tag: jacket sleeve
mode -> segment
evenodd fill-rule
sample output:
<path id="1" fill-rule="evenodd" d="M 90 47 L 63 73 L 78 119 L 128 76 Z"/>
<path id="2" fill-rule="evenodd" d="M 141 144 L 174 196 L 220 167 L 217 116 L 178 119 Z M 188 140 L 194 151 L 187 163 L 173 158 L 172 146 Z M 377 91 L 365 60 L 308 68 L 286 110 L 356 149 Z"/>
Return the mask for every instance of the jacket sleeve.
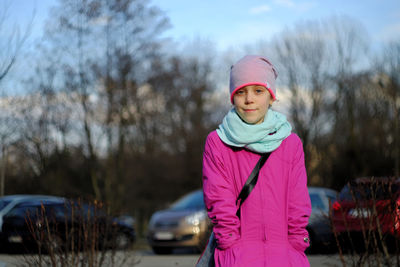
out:
<path id="1" fill-rule="evenodd" d="M 294 151 L 294 157 L 292 165 L 291 176 L 289 182 L 288 216 L 288 238 L 291 245 L 297 250 L 303 252 L 309 245 L 308 239 L 309 237 L 306 228 L 311 211 L 311 204 L 307 186 L 307 178 L 304 160 L 303 146 L 299 138 L 298 140 L 298 144 Z"/>
<path id="2" fill-rule="evenodd" d="M 240 222 L 236 214 L 236 198 L 233 181 L 229 176 L 221 156 L 221 152 L 213 139 L 209 136 L 207 139 L 203 156 L 203 183 L 204 199 L 208 214 L 214 226 L 213 230 L 216 238 L 218 248 L 223 250 L 230 247 L 240 238 L 239 233 Z"/>

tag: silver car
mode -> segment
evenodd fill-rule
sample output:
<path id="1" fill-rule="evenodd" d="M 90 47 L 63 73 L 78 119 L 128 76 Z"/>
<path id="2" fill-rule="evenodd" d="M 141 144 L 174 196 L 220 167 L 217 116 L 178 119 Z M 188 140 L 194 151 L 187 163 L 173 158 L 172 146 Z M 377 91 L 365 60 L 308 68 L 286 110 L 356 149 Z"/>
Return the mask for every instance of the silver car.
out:
<path id="1" fill-rule="evenodd" d="M 212 226 L 205 209 L 202 190 L 198 190 L 185 195 L 174 203 L 167 209 L 155 212 L 150 219 L 147 238 L 150 246 L 156 254 L 166 254 L 171 253 L 174 248 L 193 248 L 199 251 L 201 251 L 207 242 Z"/>

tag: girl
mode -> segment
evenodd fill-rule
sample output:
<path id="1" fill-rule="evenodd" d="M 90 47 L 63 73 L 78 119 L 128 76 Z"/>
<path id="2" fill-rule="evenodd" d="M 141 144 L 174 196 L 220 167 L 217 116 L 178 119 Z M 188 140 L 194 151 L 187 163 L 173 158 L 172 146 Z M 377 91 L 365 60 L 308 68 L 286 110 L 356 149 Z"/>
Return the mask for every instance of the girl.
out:
<path id="1" fill-rule="evenodd" d="M 310 244 L 306 228 L 311 210 L 311 206 L 307 186 L 307 181 L 302 143 L 298 136 L 291 132 L 291 127 L 285 116 L 269 108 L 276 98 L 275 80 L 278 74 L 272 64 L 265 57 L 250 55 L 241 59 L 231 67 L 230 78 L 230 100 L 234 107 L 230 110 L 217 130 L 210 133 L 207 138 L 203 158 L 203 188 L 205 202 L 208 214 L 214 225 L 213 229 L 217 242 L 217 248 L 214 255 L 216 266 L 253 266 L 310 266 L 304 251 Z M 240 218 L 235 215 L 238 207 L 236 199 L 246 180 L 260 157 L 261 153 L 272 152 L 270 157 L 260 170 L 257 184 L 241 207 Z"/>

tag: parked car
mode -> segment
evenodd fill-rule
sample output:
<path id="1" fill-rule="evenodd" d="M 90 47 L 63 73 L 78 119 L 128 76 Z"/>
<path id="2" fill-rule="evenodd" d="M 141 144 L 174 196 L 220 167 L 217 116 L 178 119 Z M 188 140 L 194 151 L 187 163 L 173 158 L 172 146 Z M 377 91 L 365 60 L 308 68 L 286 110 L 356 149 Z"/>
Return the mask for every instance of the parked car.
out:
<path id="1" fill-rule="evenodd" d="M 379 177 L 381 178 L 370 178 L 369 177 L 356 179 L 345 185 L 340 192 L 338 200 L 332 205 L 332 222 L 336 232 L 343 242 L 348 244 L 347 239 L 349 235 L 358 247 L 360 243 L 363 248 L 363 234 L 378 233 L 379 230 L 383 235 L 385 240 L 392 240 L 400 238 L 400 179 Z"/>
<path id="2" fill-rule="evenodd" d="M 49 199 L 47 200 L 31 200 L 19 203 L 6 214 L 3 219 L 3 231 L 1 234 L 1 242 L 8 245 L 17 246 L 33 249 L 37 248 L 39 244 L 42 244 L 44 249 L 69 249 L 73 247 L 82 249 L 86 246 L 94 244 L 99 248 L 107 248 L 126 249 L 135 241 L 135 233 L 134 228 L 112 216 L 108 216 L 104 211 L 96 206 L 64 199 Z"/>
<path id="3" fill-rule="evenodd" d="M 201 251 L 206 244 L 210 233 L 212 230 L 212 224 L 208 217 L 205 209 L 202 190 L 197 190 L 182 197 L 165 210 L 158 211 L 153 214 L 150 220 L 147 237 L 150 245 L 156 254 L 164 254 L 171 253 L 173 249 L 177 248 L 188 247 Z M 328 249 L 332 249 L 334 237 L 331 229 L 328 215 L 329 213 L 329 202 L 333 203 L 336 199 L 338 192 L 332 189 L 315 187 L 308 187 L 312 205 L 312 211 L 307 229 L 310 235 L 311 247 L 308 251 L 321 251 L 321 248 Z"/>
<path id="4" fill-rule="evenodd" d="M 308 232 L 310 237 L 310 246 L 307 250 L 308 253 L 323 252 L 333 252 L 335 247 L 334 239 L 334 235 L 331 229 L 331 226 L 329 218 L 329 210 L 330 206 L 336 201 L 338 193 L 337 191 L 328 188 L 318 187 L 308 187 L 310 197 L 312 206 L 312 212 L 309 219 L 309 223 L 307 227 Z"/>
<path id="5" fill-rule="evenodd" d="M 3 217 L 12 209 L 18 204 L 32 200 L 40 201 L 47 200 L 64 200 L 64 198 L 55 196 L 45 195 L 5 195 L 7 196 L 0 197 L 0 232 L 2 231 Z"/>
<path id="6" fill-rule="evenodd" d="M 171 253 L 174 248 L 192 248 L 201 251 L 206 244 L 211 230 L 211 223 L 207 216 L 204 203 L 202 190 L 198 190 L 185 195 L 174 203 L 167 209 L 155 212 L 152 216 L 149 223 L 147 238 L 150 245 L 156 254 L 166 254 Z"/>

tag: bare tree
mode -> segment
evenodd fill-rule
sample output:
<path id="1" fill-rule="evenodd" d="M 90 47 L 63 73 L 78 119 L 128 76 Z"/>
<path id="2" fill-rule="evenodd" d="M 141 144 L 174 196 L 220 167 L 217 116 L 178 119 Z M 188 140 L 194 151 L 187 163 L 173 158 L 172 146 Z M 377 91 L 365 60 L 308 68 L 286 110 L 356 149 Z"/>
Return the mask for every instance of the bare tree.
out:
<path id="1" fill-rule="evenodd" d="M 127 1 L 123 2 L 115 1 L 105 1 L 101 3 L 103 14 L 107 16 L 107 20 L 99 28 L 96 35 L 105 42 L 104 60 L 93 62 L 93 67 L 96 71 L 96 79 L 101 81 L 101 90 L 99 95 L 104 103 L 104 117 L 103 125 L 106 134 L 108 161 L 105 180 L 105 196 L 107 201 L 113 201 L 115 205 L 120 206 L 115 200 L 122 202 L 123 198 L 117 198 L 125 193 L 124 181 L 128 178 L 125 174 L 126 164 L 126 157 L 129 148 L 133 151 L 138 151 L 143 145 L 146 153 L 152 153 L 152 149 L 156 144 L 147 139 L 155 140 L 154 134 L 155 129 L 148 127 L 158 109 L 150 107 L 156 105 L 156 96 L 149 91 L 145 83 L 146 78 L 146 66 L 158 53 L 160 42 L 159 34 L 163 32 L 167 24 L 167 20 L 157 8 L 149 6 L 144 1 Z M 130 140 L 142 140 L 131 146 Z"/>
<path id="2" fill-rule="evenodd" d="M 0 153 L 1 157 L 0 170 L 0 196 L 3 196 L 5 193 L 5 180 L 9 157 L 9 147 L 15 142 L 18 137 L 18 124 L 15 115 L 15 108 L 18 103 L 15 98 L 7 97 L 3 96 L 5 97 L 1 97 L 0 104 L 0 145 L 1 149 Z"/>
<path id="3" fill-rule="evenodd" d="M 25 30 L 21 31 L 20 27 L 16 24 L 12 27 L 11 31 L 7 31 L 6 24 L 9 16 L 8 12 L 10 5 L 6 3 L 4 3 L 0 11 L 0 35 L 9 36 L 0 43 L 0 82 L 5 78 L 10 71 L 14 64 L 16 63 L 17 59 L 21 54 L 21 50 L 23 46 L 30 34 L 34 15 L 30 22 L 27 26 Z"/>
<path id="4" fill-rule="evenodd" d="M 281 77 L 280 82 L 283 88 L 288 88 L 291 94 L 290 99 L 289 117 L 293 124 L 296 131 L 303 140 L 306 154 L 306 162 L 311 184 L 319 184 L 326 183 L 327 178 L 323 176 L 324 170 L 333 168 L 332 162 L 326 160 L 327 155 L 335 153 L 335 139 L 344 126 L 350 126 L 344 130 L 355 138 L 354 131 L 355 118 L 352 114 L 355 110 L 355 90 L 358 82 L 359 66 L 365 62 L 367 47 L 366 34 L 361 25 L 348 17 L 335 17 L 322 21 L 311 21 L 301 23 L 277 35 L 271 45 L 274 49 L 271 52 L 278 68 Z M 327 142 L 328 135 L 334 138 Z"/>
<path id="5" fill-rule="evenodd" d="M 201 168 L 201 156 L 205 138 L 209 131 L 215 127 L 215 125 L 210 124 L 212 114 L 207 110 L 215 85 L 212 77 L 213 63 L 210 53 L 208 56 L 203 55 L 202 58 L 194 56 L 176 56 L 172 57 L 167 61 L 153 66 L 153 70 L 154 76 L 149 82 L 153 87 L 155 91 L 162 95 L 165 107 L 161 121 L 163 138 L 166 142 L 162 144 L 164 148 L 181 157 L 183 175 L 187 177 L 188 181 L 187 187 L 191 188 L 200 186 Z"/>
<path id="6" fill-rule="evenodd" d="M 30 34 L 33 18 L 27 26 L 25 30 L 21 32 L 20 27 L 15 23 L 11 29 L 6 25 L 9 23 L 9 15 L 8 11 L 11 4 L 5 2 L 0 10 L 0 36 L 7 36 L 0 43 L 0 83 L 5 80 L 6 76 L 8 75 L 15 64 L 22 51 L 23 46 Z M 16 121 L 12 114 L 12 106 L 15 102 L 12 97 L 8 97 L 9 93 L 3 90 L 4 91 L 0 91 L 1 95 L 1 104 L 2 114 L 0 119 L 2 127 L 0 129 L 1 164 L 0 167 L 0 196 L 4 195 L 5 191 L 5 180 L 8 158 L 8 154 L 9 146 L 15 138 Z"/>
<path id="7" fill-rule="evenodd" d="M 69 116 L 73 116 L 72 127 L 80 137 L 79 141 L 85 149 L 87 166 L 94 196 L 109 202 L 111 207 L 120 206 L 125 188 L 123 183 L 127 179 L 125 169 L 127 160 L 125 156 L 129 148 L 129 140 L 138 136 L 136 132 L 131 130 L 140 127 L 137 116 L 145 109 L 137 108 L 142 104 L 139 93 L 146 79 L 146 66 L 151 58 L 157 54 L 159 45 L 160 35 L 165 28 L 167 20 L 157 8 L 149 6 L 147 2 L 134 0 L 120 1 L 90 0 L 92 1 L 60 0 L 59 5 L 54 8 L 46 35 L 45 51 L 47 55 L 61 54 L 57 63 L 53 63 L 52 67 L 56 71 L 59 83 L 57 94 L 64 94 L 69 97 L 69 102 L 78 104 Z"/>
<path id="8" fill-rule="evenodd" d="M 349 131 L 352 139 L 356 138 L 353 133 L 354 117 L 352 114 L 355 109 L 352 104 L 355 100 L 355 88 L 351 77 L 358 71 L 360 64 L 365 63 L 365 59 L 368 58 L 368 37 L 364 28 L 356 21 L 346 17 L 334 17 L 328 27 L 329 32 L 333 34 L 334 38 L 331 44 L 330 51 L 332 52 L 331 63 L 333 70 L 331 78 L 336 85 L 335 99 L 333 108 L 335 113 L 334 120 L 342 120 L 341 114 L 349 121 Z M 340 112 L 343 108 L 347 109 L 346 113 L 341 113 Z M 335 125 L 339 125 L 339 123 L 335 123 Z"/>
<path id="9" fill-rule="evenodd" d="M 284 85 L 287 86 L 291 93 L 290 102 L 290 117 L 297 132 L 302 139 L 306 150 L 306 160 L 311 178 L 315 183 L 320 179 L 317 168 L 320 160 L 320 156 L 315 148 L 317 140 L 326 132 L 326 120 L 327 114 L 324 108 L 326 104 L 328 93 L 327 75 L 328 67 L 326 63 L 329 59 L 328 45 L 324 35 L 325 30 L 322 24 L 314 22 L 306 22 L 308 23 L 299 24 L 292 30 L 288 29 L 276 38 L 274 45 L 277 63 Z"/>
<path id="10" fill-rule="evenodd" d="M 378 88 L 376 96 L 379 99 L 387 103 L 390 110 L 388 116 L 391 123 L 390 129 L 390 133 L 387 134 L 389 143 L 392 144 L 393 150 L 392 154 L 394 162 L 394 177 L 400 177 L 400 41 L 394 41 L 385 46 L 382 57 L 381 55 L 377 63 L 378 69 L 376 74 L 376 78 L 380 88 Z"/>

